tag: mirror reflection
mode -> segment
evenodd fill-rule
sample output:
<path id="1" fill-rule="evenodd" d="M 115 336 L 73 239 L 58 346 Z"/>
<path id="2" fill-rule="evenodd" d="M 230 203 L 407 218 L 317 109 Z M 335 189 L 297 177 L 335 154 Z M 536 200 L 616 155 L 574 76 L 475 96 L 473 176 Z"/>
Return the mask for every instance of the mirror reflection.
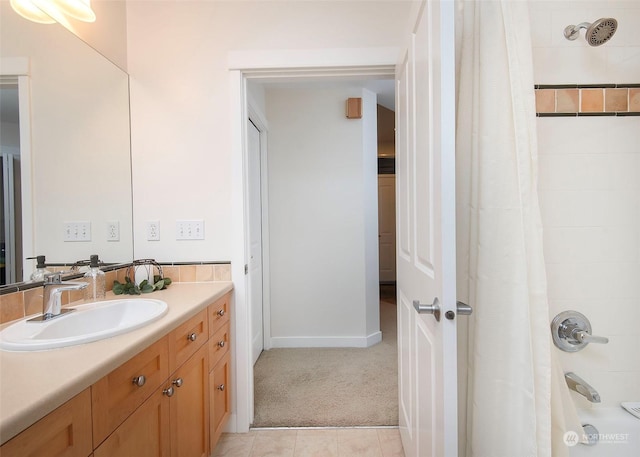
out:
<path id="1" fill-rule="evenodd" d="M 97 253 L 105 263 L 129 262 L 133 256 L 128 75 L 69 31 L 57 24 L 47 25 L 32 23 L 13 13 L 7 1 L 0 3 L 0 96 L 2 131 L 0 138 L 2 169 L 0 242 L 4 245 L 0 260 L 0 278 L 4 284 L 29 280 L 37 262 L 26 258 L 45 255 L 47 263 L 72 263 Z"/>

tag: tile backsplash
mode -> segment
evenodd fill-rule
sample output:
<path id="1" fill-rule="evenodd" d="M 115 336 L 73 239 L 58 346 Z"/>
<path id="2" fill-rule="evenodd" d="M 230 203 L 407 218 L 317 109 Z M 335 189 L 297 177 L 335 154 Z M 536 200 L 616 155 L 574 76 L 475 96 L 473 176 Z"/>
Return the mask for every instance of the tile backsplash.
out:
<path id="1" fill-rule="evenodd" d="M 160 263 L 164 277 L 169 277 L 174 282 L 198 282 L 231 281 L 231 266 L 229 262 L 221 263 L 182 263 Z M 42 312 L 42 287 L 32 287 L 0 295 L 0 324 Z M 120 267 L 106 272 L 106 289 L 111 291 L 115 279 L 123 283 L 130 266 L 125 264 Z M 63 293 L 62 300 L 63 305 L 82 299 L 83 291 L 71 291 Z"/>

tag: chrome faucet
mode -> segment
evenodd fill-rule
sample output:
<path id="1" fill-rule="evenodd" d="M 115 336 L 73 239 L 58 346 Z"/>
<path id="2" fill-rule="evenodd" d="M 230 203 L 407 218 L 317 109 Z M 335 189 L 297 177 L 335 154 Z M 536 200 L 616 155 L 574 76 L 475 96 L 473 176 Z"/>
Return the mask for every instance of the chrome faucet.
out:
<path id="1" fill-rule="evenodd" d="M 554 343 L 558 348 L 566 352 L 576 352 L 583 349 L 590 343 L 606 344 L 609 340 L 605 337 L 596 336 L 592 335 L 592 330 L 591 325 L 587 317 L 576 311 L 570 310 L 559 313 L 553 320 L 551 326 L 551 330 Z"/>
<path id="2" fill-rule="evenodd" d="M 598 403 L 601 401 L 599 393 L 590 385 L 577 375 L 572 372 L 566 372 L 565 375 L 565 379 L 567 384 L 570 389 L 575 391 L 581 394 L 588 400 L 593 403 Z"/>
<path id="3" fill-rule="evenodd" d="M 60 316 L 67 312 L 73 311 L 73 309 L 66 309 L 62 310 L 61 305 L 61 295 L 63 291 L 76 290 L 80 290 L 87 287 L 89 283 L 79 282 L 62 282 L 62 272 L 46 275 L 43 287 L 43 315 L 29 320 L 32 321 L 46 321 Z"/>

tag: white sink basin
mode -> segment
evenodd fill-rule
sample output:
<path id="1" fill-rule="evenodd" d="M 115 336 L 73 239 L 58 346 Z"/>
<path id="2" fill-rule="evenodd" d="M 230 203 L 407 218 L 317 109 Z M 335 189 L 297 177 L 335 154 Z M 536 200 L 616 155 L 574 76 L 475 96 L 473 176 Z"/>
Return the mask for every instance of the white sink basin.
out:
<path id="1" fill-rule="evenodd" d="M 11 325 L 0 331 L 0 349 L 12 351 L 35 351 L 58 348 L 91 342 L 117 335 L 142 327 L 166 314 L 168 307 L 164 301 L 142 298 L 130 298 L 105 301 L 86 304 L 74 307 L 75 311 L 50 320 L 31 322 L 26 318 Z"/>

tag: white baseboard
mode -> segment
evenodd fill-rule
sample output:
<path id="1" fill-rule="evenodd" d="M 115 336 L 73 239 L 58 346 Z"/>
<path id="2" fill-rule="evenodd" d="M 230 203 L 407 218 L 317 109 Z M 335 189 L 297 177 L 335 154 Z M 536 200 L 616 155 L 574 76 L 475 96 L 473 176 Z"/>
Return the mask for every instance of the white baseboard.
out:
<path id="1" fill-rule="evenodd" d="M 367 337 L 367 346 L 365 347 L 369 347 L 381 342 L 382 340 L 382 333 L 381 331 L 377 331 Z"/>
<path id="2" fill-rule="evenodd" d="M 366 337 L 272 337 L 270 348 L 324 348 L 347 347 L 364 348 L 369 347 L 382 341 L 382 332 L 378 331 Z"/>

